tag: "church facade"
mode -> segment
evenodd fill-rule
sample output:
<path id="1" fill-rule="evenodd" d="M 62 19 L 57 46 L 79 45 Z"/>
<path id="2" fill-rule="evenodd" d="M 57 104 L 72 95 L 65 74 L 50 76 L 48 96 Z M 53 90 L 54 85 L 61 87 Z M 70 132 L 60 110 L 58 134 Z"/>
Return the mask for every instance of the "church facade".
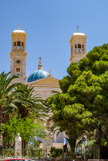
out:
<path id="1" fill-rule="evenodd" d="M 41 60 L 41 56 L 40 58 L 38 68 L 33 73 L 32 72 L 28 78 L 27 79 L 26 72 L 26 60 L 27 56 L 26 45 L 26 41 L 27 35 L 25 31 L 21 30 L 20 29 L 20 25 L 18 29 L 19 30 L 14 30 L 11 35 L 12 45 L 12 50 L 10 53 L 10 62 L 11 76 L 16 75 L 19 77 L 15 79 L 13 83 L 21 83 L 28 84 L 28 86 L 30 86 L 34 87 L 34 95 L 38 95 L 36 96 L 41 97 L 44 99 L 48 99 L 47 98 L 52 95 L 52 91 L 62 92 L 61 91 L 59 84 L 59 80 L 55 78 L 51 75 L 51 73 L 44 71 L 43 68 Z M 77 26 L 77 32 L 73 34 L 70 40 L 71 55 L 70 56 L 70 63 L 77 62 L 82 58 L 84 58 L 86 54 L 86 35 L 83 33 L 79 33 L 78 28 Z M 62 146 L 64 138 L 65 133 L 60 133 L 58 136 L 56 131 L 56 133 L 51 136 L 53 141 L 53 146 L 60 147 L 60 145 Z"/>

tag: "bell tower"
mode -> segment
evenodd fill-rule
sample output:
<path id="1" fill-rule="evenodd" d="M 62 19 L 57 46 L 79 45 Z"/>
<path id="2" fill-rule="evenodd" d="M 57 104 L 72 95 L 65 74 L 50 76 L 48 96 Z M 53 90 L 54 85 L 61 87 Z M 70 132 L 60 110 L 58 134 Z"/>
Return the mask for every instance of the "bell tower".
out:
<path id="1" fill-rule="evenodd" d="M 73 34 L 70 40 L 71 54 L 70 59 L 70 63 L 76 62 L 80 62 L 78 61 L 86 56 L 86 38 L 87 38 L 85 34 L 84 33 L 80 33 L 79 30 L 79 26 L 77 26 L 77 32 Z"/>
<path id="2" fill-rule="evenodd" d="M 26 80 L 27 79 L 26 74 L 26 59 L 27 55 L 26 48 L 26 42 L 27 34 L 24 32 L 26 31 L 20 30 L 20 24 L 18 27 L 18 30 L 14 30 L 11 35 L 12 45 L 12 51 L 10 53 L 10 60 L 11 76 L 16 75 L 20 78 L 17 78 L 16 80 L 17 82 L 24 83 Z"/>

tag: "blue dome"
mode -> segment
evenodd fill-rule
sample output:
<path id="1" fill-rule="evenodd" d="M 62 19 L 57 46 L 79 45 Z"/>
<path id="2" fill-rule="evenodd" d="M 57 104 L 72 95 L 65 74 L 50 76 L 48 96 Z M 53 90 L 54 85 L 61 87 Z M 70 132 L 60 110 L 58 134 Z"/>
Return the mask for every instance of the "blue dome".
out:
<path id="1" fill-rule="evenodd" d="M 49 75 L 49 73 L 41 69 L 39 70 L 34 71 L 29 77 L 28 76 L 27 82 L 30 82 L 35 81 L 40 79 L 45 78 Z"/>

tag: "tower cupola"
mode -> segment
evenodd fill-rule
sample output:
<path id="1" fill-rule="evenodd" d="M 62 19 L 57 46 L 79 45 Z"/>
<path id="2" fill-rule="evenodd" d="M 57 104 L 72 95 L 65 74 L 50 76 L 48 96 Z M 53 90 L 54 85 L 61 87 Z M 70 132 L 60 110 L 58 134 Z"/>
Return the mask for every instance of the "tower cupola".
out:
<path id="1" fill-rule="evenodd" d="M 26 41 L 27 35 L 25 31 L 21 30 L 20 29 L 20 24 L 18 27 L 18 30 L 14 30 L 11 35 L 12 45 L 12 51 L 25 51 L 26 49 Z"/>
<path id="2" fill-rule="evenodd" d="M 79 30 L 79 26 L 77 26 L 77 32 L 75 32 L 72 36 L 70 40 L 71 54 L 70 59 L 70 63 L 76 62 L 80 62 L 78 61 L 86 56 L 86 38 L 87 38 L 85 34 L 84 33 L 80 33 Z"/>

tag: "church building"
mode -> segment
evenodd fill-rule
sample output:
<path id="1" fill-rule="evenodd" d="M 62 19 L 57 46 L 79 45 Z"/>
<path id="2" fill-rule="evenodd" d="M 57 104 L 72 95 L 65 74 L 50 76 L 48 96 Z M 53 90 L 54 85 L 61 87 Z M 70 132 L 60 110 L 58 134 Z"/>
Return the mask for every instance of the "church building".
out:
<path id="1" fill-rule="evenodd" d="M 41 56 L 39 59 L 39 64 L 36 70 L 30 74 L 28 78 L 27 79 L 26 72 L 26 60 L 27 56 L 26 45 L 26 41 L 27 35 L 25 31 L 21 30 L 19 25 L 18 30 L 14 30 L 11 35 L 12 45 L 12 50 L 10 53 L 10 62 L 11 76 L 16 75 L 19 77 L 15 79 L 13 83 L 21 83 L 28 84 L 28 86 L 33 87 L 34 87 L 34 94 L 38 96 L 38 97 L 42 97 L 43 99 L 47 99 L 52 93 L 52 91 L 56 91 L 61 92 L 60 86 L 59 85 L 59 81 L 58 79 L 53 77 L 50 72 L 43 70 L 43 64 L 42 66 Z M 74 33 L 71 38 L 70 41 L 71 54 L 70 57 L 70 63 L 77 62 L 86 56 L 86 36 L 84 33 L 80 33 L 77 25 L 77 32 Z M 60 146 L 60 142 L 61 144 L 61 148 L 63 143 L 65 133 L 59 133 L 61 134 L 57 135 L 57 131 L 54 135 L 53 133 L 53 145 L 57 147 Z"/>

